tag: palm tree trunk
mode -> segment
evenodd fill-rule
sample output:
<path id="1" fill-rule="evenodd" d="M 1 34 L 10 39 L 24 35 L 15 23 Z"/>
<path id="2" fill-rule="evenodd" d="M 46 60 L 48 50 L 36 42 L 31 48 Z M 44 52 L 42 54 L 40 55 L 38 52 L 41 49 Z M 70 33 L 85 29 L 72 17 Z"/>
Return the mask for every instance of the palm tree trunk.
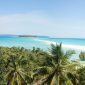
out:
<path id="1" fill-rule="evenodd" d="M 58 74 L 57 79 L 57 85 L 59 85 L 59 82 L 60 78 Z"/>

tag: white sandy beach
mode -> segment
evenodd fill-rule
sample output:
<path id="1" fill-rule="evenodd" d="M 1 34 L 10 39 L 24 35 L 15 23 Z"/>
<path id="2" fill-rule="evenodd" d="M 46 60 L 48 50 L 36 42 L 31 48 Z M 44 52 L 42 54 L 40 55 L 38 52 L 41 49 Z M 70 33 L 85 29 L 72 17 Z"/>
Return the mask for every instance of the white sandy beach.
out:
<path id="1" fill-rule="evenodd" d="M 85 46 L 76 45 L 64 44 L 62 42 L 62 47 L 64 48 L 75 49 L 83 51 L 85 51 Z M 56 44 L 56 42 L 53 42 L 45 40 L 39 40 L 37 41 L 41 41 L 47 44 L 51 45 L 52 44 Z M 58 44 L 59 44 L 59 43 L 58 42 Z"/>

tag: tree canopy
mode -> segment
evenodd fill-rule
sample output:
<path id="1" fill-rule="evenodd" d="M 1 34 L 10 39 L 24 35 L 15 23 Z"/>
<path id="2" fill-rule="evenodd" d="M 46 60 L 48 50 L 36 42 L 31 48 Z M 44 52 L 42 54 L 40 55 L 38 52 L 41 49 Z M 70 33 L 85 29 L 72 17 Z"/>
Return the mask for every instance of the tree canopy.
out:
<path id="1" fill-rule="evenodd" d="M 73 50 L 67 50 L 65 53 L 62 48 L 62 44 L 61 43 L 59 44 L 55 44 L 57 45 L 52 44 L 50 49 L 49 52 L 42 49 L 33 47 L 33 49 L 26 49 L 22 47 L 0 47 L 0 85 L 83 85 L 85 84 L 80 84 L 80 81 L 84 82 L 84 77 L 83 78 L 82 74 L 84 75 L 84 71 L 85 70 L 81 71 L 81 67 L 79 62 L 69 61 L 70 57 L 74 54 L 75 54 L 75 51 Z M 80 55 L 81 57 L 81 54 Z"/>

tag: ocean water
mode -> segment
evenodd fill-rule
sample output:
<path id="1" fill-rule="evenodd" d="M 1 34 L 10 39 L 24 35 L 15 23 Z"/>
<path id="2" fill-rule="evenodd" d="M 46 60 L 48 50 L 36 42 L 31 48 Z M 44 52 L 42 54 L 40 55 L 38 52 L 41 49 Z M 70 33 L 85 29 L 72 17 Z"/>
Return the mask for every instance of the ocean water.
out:
<path id="1" fill-rule="evenodd" d="M 44 43 L 37 40 L 36 39 L 35 37 L 24 37 L 12 36 L 13 37 L 9 36 L 0 36 L 0 46 L 2 46 L 6 47 L 4 46 L 9 47 L 14 47 L 12 46 L 19 47 L 23 47 L 29 49 L 34 48 L 32 47 L 37 47 L 42 49 L 46 49 L 50 46 L 48 45 L 47 45 Z"/>
<path id="2" fill-rule="evenodd" d="M 44 38 L 46 37 L 42 38 L 44 37 L 38 39 L 44 40 L 53 41 L 53 42 L 57 42 L 65 44 L 76 45 L 85 46 L 85 39 L 79 38 L 50 38 L 48 37 Z"/>
<path id="3" fill-rule="evenodd" d="M 85 39 L 71 38 L 56 38 L 42 37 L 25 37 L 11 36 L 0 36 L 0 46 L 2 46 L 6 47 L 4 46 L 9 47 L 14 47 L 12 46 L 19 47 L 23 47 L 29 49 L 30 49 L 34 47 L 38 47 L 47 51 L 48 49 L 49 47 L 50 49 L 50 45 L 42 41 L 58 42 L 58 43 L 62 42 L 63 44 L 74 45 L 85 46 Z M 77 53 L 73 55 L 71 59 L 74 60 L 79 60 L 79 52 L 80 54 L 81 50 L 75 50 L 76 52 Z M 68 50 L 70 48 L 63 48 L 64 51 Z"/>

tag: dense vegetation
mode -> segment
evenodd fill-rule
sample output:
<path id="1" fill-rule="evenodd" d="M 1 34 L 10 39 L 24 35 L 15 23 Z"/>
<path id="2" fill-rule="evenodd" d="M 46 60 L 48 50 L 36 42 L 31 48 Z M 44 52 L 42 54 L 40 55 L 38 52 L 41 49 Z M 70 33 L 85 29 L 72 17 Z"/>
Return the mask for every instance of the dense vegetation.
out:
<path id="1" fill-rule="evenodd" d="M 33 49 L 26 49 L 22 47 L 23 48 L 14 47 L 8 48 L 10 47 L 0 47 L 0 85 L 85 85 L 85 68 L 83 66 L 82 67 L 78 61 L 71 61 L 69 60 L 72 55 L 76 53 L 75 52 L 74 50 L 69 50 L 65 52 L 62 50 L 62 46 L 61 44 L 59 45 L 55 44 L 57 45 L 51 45 L 51 50 L 50 48 L 48 52 L 41 50 L 43 49 L 33 47 Z M 82 61 L 82 55 L 80 52 L 80 55 L 79 55 Z"/>
<path id="2" fill-rule="evenodd" d="M 85 61 L 85 52 L 83 52 L 81 51 L 79 56 L 80 60 Z"/>

